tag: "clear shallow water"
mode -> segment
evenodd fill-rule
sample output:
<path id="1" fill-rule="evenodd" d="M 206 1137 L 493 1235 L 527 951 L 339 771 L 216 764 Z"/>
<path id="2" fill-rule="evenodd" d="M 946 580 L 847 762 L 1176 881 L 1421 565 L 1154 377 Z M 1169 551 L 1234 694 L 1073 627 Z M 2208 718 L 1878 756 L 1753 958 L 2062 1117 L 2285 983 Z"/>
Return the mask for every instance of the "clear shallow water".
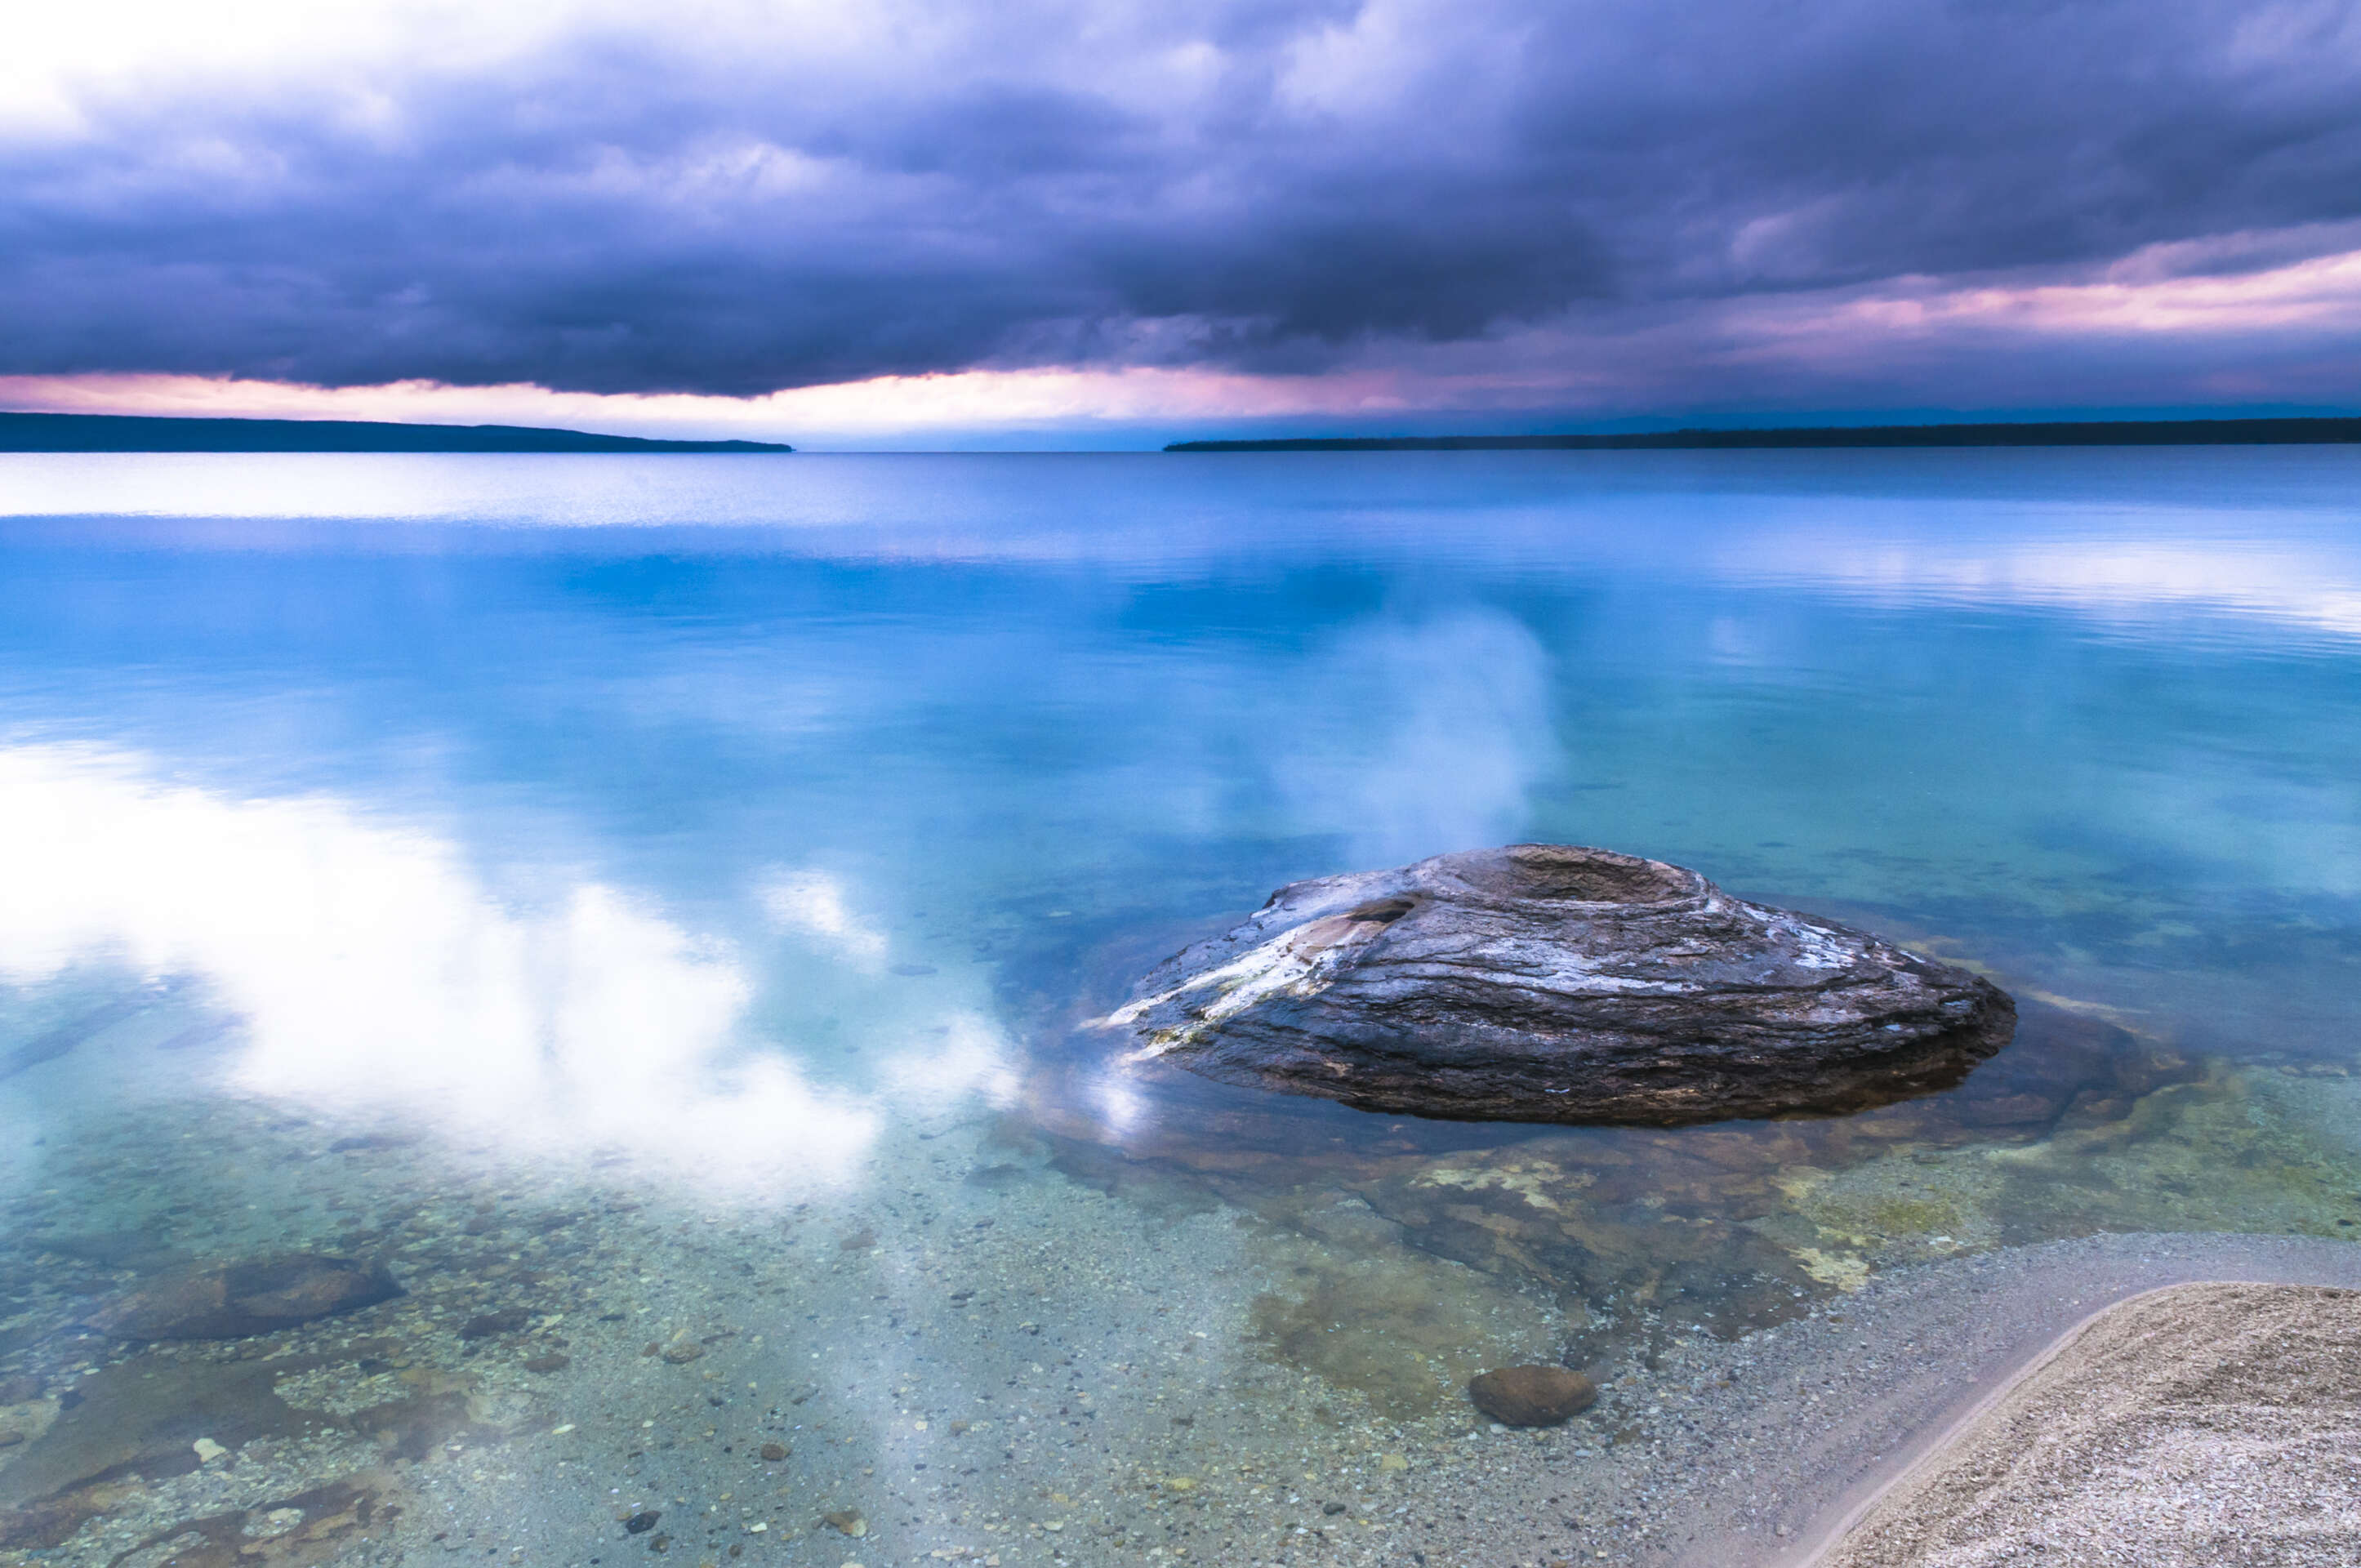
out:
<path id="1" fill-rule="evenodd" d="M 1034 1367 L 1034 1341 L 1137 1336 L 1151 1276 L 1227 1359 L 1197 1393 L 1285 1385 L 1205 1416 L 1234 1453 L 1285 1449 L 1301 1400 L 1363 1447 L 1466 1419 L 1457 1382 L 1510 1355 L 1611 1361 L 1691 1331 L 1735 1334 L 1914 1261 L 2101 1229 L 2221 1229 L 2352 1236 L 2361 1211 L 2353 1003 L 2361 948 L 2361 453 L 2164 452 L 678 458 L 10 458 L 0 476 L 0 1063 L 13 1317 L 1 1331 L 32 1453 L 67 1421 L 59 1382 L 122 1361 L 82 1320 L 168 1263 L 302 1247 L 387 1254 L 410 1293 L 390 1344 L 348 1357 L 353 1380 L 433 1371 L 506 1453 L 467 1496 L 562 1492 L 556 1460 L 518 1434 L 589 1421 L 564 1379 L 704 1375 L 639 1352 L 644 1315 L 763 1366 L 806 1321 L 857 1369 L 837 1433 L 876 1473 L 888 1442 L 937 1443 L 904 1420 L 879 1303 L 940 1264 L 943 1233 L 1045 1238 L 972 1268 L 960 1320 Z M 1694 865 L 1738 894 L 1831 912 L 1987 968 L 2027 1003 L 2022 1042 L 1955 1094 L 1851 1120 L 1655 1133 L 1422 1125 L 1112 1069 L 1104 1038 L 1073 1030 L 1150 963 L 1298 878 L 1521 838 L 1601 844 Z M 855 1550 L 814 1509 L 862 1482 L 824 1465 L 793 1443 L 762 1552 Z M 1101 1464 L 1169 1468 L 1165 1392 L 1093 1420 Z M 1016 1444 L 972 1489 L 1083 1497 Z M 22 1539 L 100 1563 L 104 1508 Z M 697 1465 L 615 1448 L 609 1462 L 683 1498 Z M 889 1555 L 950 1548 L 957 1531 L 917 1505 Z M 0 1446 L 0 1503 L 60 1506 Z M 126 1507 L 159 1530 L 208 1468 Z M 566 1338 L 574 1372 L 489 1375 Z M 675 1251 L 677 1221 L 738 1238 L 716 1255 Z M 457 1329 L 515 1298 L 529 1321 L 461 1340 Z M 1058 1285 L 1061 1235 L 1101 1272 Z M 283 1480 L 325 1483 L 344 1462 L 323 1450 Z M 774 1325 L 728 1293 L 759 1277 Z M 588 1554 L 554 1515 L 543 1550 Z M 212 1365 L 252 1339 L 170 1352 Z M 1198 1555 L 1256 1561 L 1245 1535 Z"/>

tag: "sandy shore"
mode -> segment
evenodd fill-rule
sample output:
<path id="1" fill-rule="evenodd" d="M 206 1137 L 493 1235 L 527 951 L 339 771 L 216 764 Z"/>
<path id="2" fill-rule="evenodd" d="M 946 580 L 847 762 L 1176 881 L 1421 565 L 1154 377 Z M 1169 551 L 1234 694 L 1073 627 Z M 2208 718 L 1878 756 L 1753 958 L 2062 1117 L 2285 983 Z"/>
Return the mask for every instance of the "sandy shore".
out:
<path id="1" fill-rule="evenodd" d="M 1930 1267 L 1880 1282 L 1810 1324 L 1756 1337 L 1775 1342 L 1793 1333 L 1797 1343 L 1773 1358 L 1785 1392 L 1798 1403 L 1834 1408 L 1824 1417 L 1757 1394 L 1741 1422 L 1750 1427 L 1783 1421 L 1790 1427 L 1787 1451 L 1757 1468 L 1745 1495 L 1732 1483 L 1704 1488 L 1698 1541 L 1672 1557 L 1679 1562 L 1787 1565 L 1828 1562 L 1839 1538 L 1872 1502 L 1914 1471 L 2094 1313 L 2159 1289 L 2198 1281 L 2297 1282 L 2350 1289 L 2361 1288 L 2361 1247 L 2298 1238 L 2227 1235 L 2099 1236 L 2014 1250 Z M 1886 1560 L 1872 1555 L 1839 1559 L 1852 1568 Z"/>
<path id="2" fill-rule="evenodd" d="M 1828 1568 L 1959 1568 L 2019 1559 L 2177 1568 L 2211 1564 L 2333 1565 L 2361 1562 L 2361 1293 L 2310 1287 L 2202 1284 L 2165 1288 L 2114 1306 L 2087 1321 L 1878 1501 L 1825 1560 Z"/>

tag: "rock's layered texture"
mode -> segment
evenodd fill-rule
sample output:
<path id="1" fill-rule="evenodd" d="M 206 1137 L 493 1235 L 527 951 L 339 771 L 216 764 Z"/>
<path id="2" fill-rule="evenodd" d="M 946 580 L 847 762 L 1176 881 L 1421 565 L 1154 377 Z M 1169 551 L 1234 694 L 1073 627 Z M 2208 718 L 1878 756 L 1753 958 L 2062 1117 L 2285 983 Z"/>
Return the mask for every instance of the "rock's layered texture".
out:
<path id="1" fill-rule="evenodd" d="M 1464 1119 L 1657 1124 L 1855 1111 L 1953 1085 L 2013 1036 L 2015 1003 L 1984 979 L 1833 923 L 1733 898 L 1693 871 L 1608 850 L 1550 845 L 1521 845 L 1433 858 L 1404 868 L 1294 883 L 1231 932 L 1182 951 L 1142 981 L 1137 999 L 1098 1023 L 1137 1033 L 1140 1058 L 1160 1058 L 1216 1080 L 1326 1097 L 1367 1110 Z"/>

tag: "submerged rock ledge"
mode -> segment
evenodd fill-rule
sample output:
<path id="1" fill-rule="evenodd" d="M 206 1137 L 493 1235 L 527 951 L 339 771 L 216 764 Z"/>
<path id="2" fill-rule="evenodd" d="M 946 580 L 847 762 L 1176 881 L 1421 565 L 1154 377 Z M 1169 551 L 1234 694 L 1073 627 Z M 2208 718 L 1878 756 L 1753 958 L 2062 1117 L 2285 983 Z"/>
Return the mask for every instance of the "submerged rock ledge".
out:
<path id="1" fill-rule="evenodd" d="M 2015 1004 L 1992 982 L 1839 924 L 1733 898 L 1693 870 L 1599 849 L 1526 844 L 1434 857 L 1402 868 L 1293 883 L 1231 932 L 1185 949 L 1144 978 L 1132 1002 L 1095 1023 L 1138 1037 L 1133 1059 L 1162 1058 L 1213 1080 L 1333 1099 L 1366 1110 L 1455 1119 L 1652 1124 L 1853 1112 L 1952 1086 L 2013 1037 Z"/>

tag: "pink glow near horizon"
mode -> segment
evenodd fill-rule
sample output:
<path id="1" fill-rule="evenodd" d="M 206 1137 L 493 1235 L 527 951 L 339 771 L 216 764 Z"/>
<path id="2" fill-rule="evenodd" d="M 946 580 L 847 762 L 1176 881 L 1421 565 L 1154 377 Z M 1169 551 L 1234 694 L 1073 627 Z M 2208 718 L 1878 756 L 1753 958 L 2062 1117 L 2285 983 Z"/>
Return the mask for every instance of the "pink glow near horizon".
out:
<path id="1" fill-rule="evenodd" d="M 1586 335 L 1562 324 L 1511 332 L 1484 344 L 1485 367 L 1468 368 L 1469 345 L 1436 345 L 1379 363 L 1314 375 L 1265 376 L 1191 367 L 986 368 L 798 388 L 759 397 L 566 392 L 527 384 L 467 388 L 422 381 L 342 388 L 174 375 L 0 377 L 0 407 L 32 411 L 557 425 L 634 434 L 873 442 L 906 435 L 920 444 L 933 433 L 1052 433 L 1155 422 L 1335 418 L 1543 408 L 1602 416 L 1642 412 L 1664 367 L 1682 358 L 1808 373 L 1859 361 L 1902 340 L 1938 344 L 1949 334 L 2019 334 L 2028 344 L 2287 335 L 2315 340 L 2361 333 L 2361 250 L 2240 275 L 2155 278 L 2137 256 L 2087 281 L 1934 289 L 1905 283 L 1868 291 L 1734 302 L 1719 321 L 1719 341 L 1709 345 L 1662 326 L 1611 335 Z M 2217 377 L 2191 378 L 2186 389 L 2202 395 L 2226 389 Z"/>
<path id="2" fill-rule="evenodd" d="M 0 378 L 0 405 L 28 411 L 482 423 L 559 424 L 635 434 L 702 434 L 788 441 L 809 430 L 865 436 L 951 429 L 1054 427 L 1162 418 L 1246 417 L 1382 411 L 1413 407 L 1391 373 L 1356 372 L 1321 377 L 1264 378 L 1191 368 L 1089 368 L 1047 367 L 889 378 L 790 389 L 753 399 L 675 394 L 603 394 L 561 391 L 527 384 L 471 388 L 419 382 L 340 389 L 166 374 Z"/>
<path id="3" fill-rule="evenodd" d="M 1988 287 L 1950 290 L 1922 299 L 1890 298 L 1862 302 L 1852 309 L 1857 319 L 1896 328 L 1975 323 L 2009 325 L 2047 334 L 2255 334 L 2296 327 L 2361 327 L 2361 252 L 2349 252 L 2246 275 L 2127 281 L 2119 275 L 2135 270 L 2129 263 L 2110 270 L 2116 275 L 2101 281 L 2015 288 Z"/>

